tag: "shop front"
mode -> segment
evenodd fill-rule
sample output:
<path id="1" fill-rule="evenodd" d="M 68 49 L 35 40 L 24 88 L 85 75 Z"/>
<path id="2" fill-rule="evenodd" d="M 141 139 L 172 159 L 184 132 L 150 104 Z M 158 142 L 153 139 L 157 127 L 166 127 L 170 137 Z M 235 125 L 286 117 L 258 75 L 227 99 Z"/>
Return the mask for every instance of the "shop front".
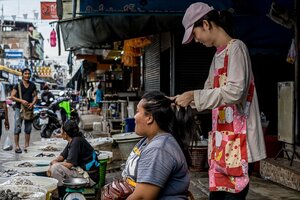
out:
<path id="1" fill-rule="evenodd" d="M 150 38 L 151 43 L 143 48 L 142 54 L 139 58 L 137 67 L 130 69 L 139 69 L 138 78 L 140 80 L 139 91 L 143 92 L 154 90 L 160 90 L 171 96 L 190 90 L 202 88 L 205 82 L 215 49 L 209 49 L 193 42 L 188 45 L 182 45 L 183 28 L 181 22 L 184 10 L 193 1 L 186 1 L 178 12 L 161 13 L 149 12 L 139 13 L 138 9 L 141 5 L 134 1 L 132 9 L 125 12 L 122 8 L 111 6 L 111 11 L 107 10 L 109 6 L 103 3 L 101 11 L 94 9 L 92 15 L 85 15 L 88 11 L 82 8 L 88 8 L 82 4 L 79 11 L 83 16 L 72 19 L 64 19 L 57 23 L 62 30 L 62 37 L 67 50 L 77 50 L 83 48 L 98 48 L 102 45 L 118 41 L 122 41 L 139 37 L 146 37 Z M 287 53 L 293 38 L 298 37 L 294 35 L 294 30 L 279 25 L 271 12 L 272 2 L 250 1 L 237 2 L 228 0 L 220 2 L 212 1 L 206 1 L 219 10 L 233 8 L 234 12 L 235 30 L 236 38 L 243 40 L 249 49 L 261 111 L 265 114 L 269 122 L 268 127 L 264 127 L 266 135 L 277 137 L 278 133 L 278 112 L 276 112 L 278 104 L 278 83 L 286 81 L 297 81 L 298 77 L 297 64 L 291 64 L 286 62 Z M 211 129 L 210 119 L 210 113 L 199 114 L 202 119 L 205 133 Z M 101 72 L 98 77 L 95 69 L 94 80 L 106 82 L 107 77 Z M 269 157 L 273 157 L 278 148 L 273 151 L 274 143 L 267 144 Z M 280 1 L 282 6 L 286 8 L 293 8 L 293 1 Z M 299 126 L 296 122 L 296 137 L 299 143 Z M 270 140 L 266 137 L 266 141 L 276 141 L 278 147 L 278 138 Z M 150 1 L 141 10 L 151 7 Z M 111 72 L 108 78 L 118 77 Z M 97 60 L 103 61 L 100 56 Z"/>

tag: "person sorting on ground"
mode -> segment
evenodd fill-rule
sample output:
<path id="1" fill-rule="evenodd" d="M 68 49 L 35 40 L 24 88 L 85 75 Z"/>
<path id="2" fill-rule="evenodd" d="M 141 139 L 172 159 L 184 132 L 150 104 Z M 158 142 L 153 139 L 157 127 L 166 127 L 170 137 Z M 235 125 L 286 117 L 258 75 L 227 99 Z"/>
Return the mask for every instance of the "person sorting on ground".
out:
<path id="1" fill-rule="evenodd" d="M 55 159 L 50 162 L 50 166 L 47 172 L 47 175 L 58 180 L 58 192 L 60 197 L 63 197 L 65 189 L 63 185 L 62 181 L 68 178 L 79 177 L 88 178 L 90 187 L 99 182 L 99 170 L 100 164 L 97 157 L 95 150 L 93 148 L 83 136 L 76 122 L 71 120 L 67 120 L 63 125 L 62 130 L 62 138 L 68 141 L 67 145 L 59 156 Z"/>
<path id="2" fill-rule="evenodd" d="M 153 91 L 143 95 L 137 106 L 135 118 L 135 133 L 145 137 L 139 141 L 133 149 L 128 158 L 124 169 L 122 173 L 123 181 L 122 185 L 129 185 L 130 188 L 134 188 L 132 193 L 127 198 L 128 200 L 137 199 L 145 199 L 149 200 L 160 199 L 168 199 L 172 200 L 181 199 L 188 199 L 188 191 L 190 179 L 188 167 L 191 163 L 191 158 L 189 154 L 189 145 L 196 137 L 197 132 L 193 131 L 193 120 L 191 108 L 187 109 L 183 108 L 178 110 L 172 105 L 172 101 L 161 92 Z M 102 193 L 102 199 L 123 199 L 113 197 L 112 191 L 117 188 L 113 185 L 118 185 L 118 181 L 104 186 L 104 190 Z M 121 192 L 123 195 L 126 190 Z"/>
<path id="3" fill-rule="evenodd" d="M 182 43 L 186 44 L 193 40 L 208 47 L 216 47 L 216 52 L 213 58 L 208 77 L 206 81 L 203 89 L 185 92 L 175 97 L 175 104 L 184 107 L 190 105 L 193 101 L 198 111 L 212 109 L 212 132 L 209 133 L 208 156 L 210 168 L 209 169 L 209 178 L 210 200 L 234 199 L 245 200 L 249 189 L 249 177 L 253 170 L 254 162 L 264 159 L 266 155 L 264 140 L 260 118 L 258 102 L 251 65 L 250 57 L 246 45 L 240 40 L 232 38 L 231 21 L 231 17 L 229 12 L 223 11 L 219 12 L 205 3 L 198 2 L 191 5 L 186 11 L 182 22 L 185 29 L 185 33 Z"/>

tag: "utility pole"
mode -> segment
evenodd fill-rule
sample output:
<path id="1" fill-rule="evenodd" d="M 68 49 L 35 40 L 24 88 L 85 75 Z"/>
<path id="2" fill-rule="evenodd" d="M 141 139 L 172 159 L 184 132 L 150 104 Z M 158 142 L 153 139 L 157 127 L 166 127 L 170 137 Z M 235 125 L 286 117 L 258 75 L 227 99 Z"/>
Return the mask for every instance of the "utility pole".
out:
<path id="1" fill-rule="evenodd" d="M 3 13 L 4 9 L 3 10 L 3 5 L 2 3 L 1 12 L 0 27 L 0 39 L 1 49 L 1 53 L 3 56 L 4 49 L 4 45 L 2 45 L 3 43 L 3 35 L 2 30 L 3 26 L 2 26 L 4 22 L 4 17 Z M 3 59 L 1 55 L 0 58 L 0 64 L 3 65 L 4 61 L 3 63 Z"/>
<path id="2" fill-rule="evenodd" d="M 295 110 L 295 143 L 300 143 L 300 128 L 299 119 L 300 111 L 299 106 L 300 106 L 299 102 L 300 98 L 300 84 L 299 79 L 300 75 L 299 62 L 299 45 L 300 41 L 299 36 L 300 35 L 299 28 L 300 22 L 299 15 L 296 14 L 300 11 L 300 3 L 296 0 L 294 1 L 295 17 L 295 22 L 294 29 L 296 48 L 295 68 L 295 105 L 296 103 Z"/>

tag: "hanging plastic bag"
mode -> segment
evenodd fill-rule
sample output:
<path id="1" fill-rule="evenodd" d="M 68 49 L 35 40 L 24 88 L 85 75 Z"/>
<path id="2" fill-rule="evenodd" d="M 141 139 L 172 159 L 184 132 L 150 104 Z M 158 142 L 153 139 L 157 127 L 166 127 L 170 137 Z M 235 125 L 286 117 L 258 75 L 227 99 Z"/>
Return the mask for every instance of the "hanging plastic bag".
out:
<path id="1" fill-rule="evenodd" d="M 13 149 L 13 145 L 9 136 L 9 133 L 6 137 L 6 138 L 3 145 L 3 150 L 8 151 L 12 150 Z"/>
<path id="2" fill-rule="evenodd" d="M 56 47 L 56 31 L 53 29 L 50 34 L 50 46 L 52 47 Z"/>
<path id="3" fill-rule="evenodd" d="M 294 64 L 296 57 L 296 46 L 295 41 L 293 38 L 292 41 L 287 57 L 286 61 L 291 64 Z"/>

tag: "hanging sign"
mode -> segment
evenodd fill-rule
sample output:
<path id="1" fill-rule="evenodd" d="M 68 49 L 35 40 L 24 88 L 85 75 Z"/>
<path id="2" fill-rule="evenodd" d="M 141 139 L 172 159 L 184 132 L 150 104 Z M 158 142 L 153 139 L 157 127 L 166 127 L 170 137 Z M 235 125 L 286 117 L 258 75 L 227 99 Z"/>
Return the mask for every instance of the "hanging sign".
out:
<path id="1" fill-rule="evenodd" d="M 56 7 L 56 2 L 41 2 L 41 19 L 44 20 L 54 20 L 58 19 Z"/>
<path id="2" fill-rule="evenodd" d="M 23 49 L 4 49 L 4 58 L 13 59 L 19 58 L 23 58 Z"/>

